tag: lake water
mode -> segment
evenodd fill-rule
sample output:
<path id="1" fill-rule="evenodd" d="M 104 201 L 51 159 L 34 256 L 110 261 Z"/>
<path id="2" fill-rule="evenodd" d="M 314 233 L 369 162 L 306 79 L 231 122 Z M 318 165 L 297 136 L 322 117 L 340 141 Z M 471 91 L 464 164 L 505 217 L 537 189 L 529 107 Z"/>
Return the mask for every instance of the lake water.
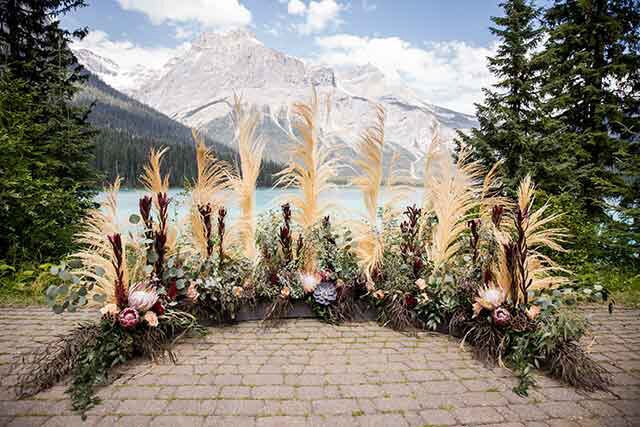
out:
<path id="1" fill-rule="evenodd" d="M 361 192 L 354 188 L 335 188 L 324 193 L 322 199 L 331 203 L 335 206 L 332 216 L 340 216 L 340 219 L 356 217 L 364 212 L 364 205 Z M 120 225 L 126 228 L 130 215 L 139 213 L 138 202 L 147 193 L 143 190 L 121 190 L 118 195 L 118 217 Z M 289 190 L 266 188 L 256 189 L 256 199 L 255 214 L 257 215 L 270 209 L 279 209 L 283 199 L 286 194 L 296 193 L 296 190 Z M 188 214 L 190 198 L 182 189 L 169 189 L 169 195 L 172 199 L 170 214 L 173 219 L 182 219 Z M 415 203 L 419 205 L 423 192 L 423 188 L 415 188 L 407 196 L 406 201 L 401 205 L 410 205 Z M 238 216 L 240 210 L 231 194 L 226 206 L 231 220 Z M 105 193 L 99 193 L 96 201 L 101 202 L 105 200 Z M 389 199 L 389 193 L 382 191 L 382 198 L 383 202 Z"/>

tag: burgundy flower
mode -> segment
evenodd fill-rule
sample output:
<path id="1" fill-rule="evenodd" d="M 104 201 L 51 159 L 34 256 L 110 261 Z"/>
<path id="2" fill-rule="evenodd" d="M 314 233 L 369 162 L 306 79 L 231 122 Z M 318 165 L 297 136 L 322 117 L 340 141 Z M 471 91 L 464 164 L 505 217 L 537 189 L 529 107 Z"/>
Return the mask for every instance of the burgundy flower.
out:
<path id="1" fill-rule="evenodd" d="M 155 302 L 157 303 L 150 309 L 154 312 L 159 316 L 163 315 L 165 311 L 165 310 L 160 301 Z"/>
<path id="2" fill-rule="evenodd" d="M 118 318 L 119 322 L 121 326 L 127 329 L 131 329 L 135 327 L 139 321 L 140 317 L 137 310 L 129 307 L 130 308 L 126 308 L 119 313 Z"/>
<path id="3" fill-rule="evenodd" d="M 167 293 L 168 298 L 172 300 L 176 298 L 178 292 L 176 280 L 174 279 L 172 279 L 169 286 Z"/>
<path id="4" fill-rule="evenodd" d="M 493 311 L 492 316 L 493 320 L 497 326 L 504 326 L 508 324 L 510 320 L 511 316 L 509 312 L 506 308 L 500 307 L 498 307 Z"/>
<path id="5" fill-rule="evenodd" d="M 409 294 L 408 293 L 405 297 L 405 305 L 411 308 L 417 305 L 417 300 L 413 295 Z"/>

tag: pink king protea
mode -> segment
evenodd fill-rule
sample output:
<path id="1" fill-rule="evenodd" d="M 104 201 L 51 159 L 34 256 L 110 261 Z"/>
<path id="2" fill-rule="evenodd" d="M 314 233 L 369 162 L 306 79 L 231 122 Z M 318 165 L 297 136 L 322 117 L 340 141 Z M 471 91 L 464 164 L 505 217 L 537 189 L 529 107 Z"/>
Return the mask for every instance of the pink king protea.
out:
<path id="1" fill-rule="evenodd" d="M 139 321 L 140 317 L 138 311 L 134 308 L 128 307 L 121 311 L 118 316 L 118 319 L 121 326 L 127 329 L 131 329 L 135 327 Z"/>
<path id="2" fill-rule="evenodd" d="M 502 307 L 498 307 L 493 311 L 492 316 L 493 320 L 497 326 L 505 326 L 510 320 L 511 316 L 509 312 L 506 308 Z"/>

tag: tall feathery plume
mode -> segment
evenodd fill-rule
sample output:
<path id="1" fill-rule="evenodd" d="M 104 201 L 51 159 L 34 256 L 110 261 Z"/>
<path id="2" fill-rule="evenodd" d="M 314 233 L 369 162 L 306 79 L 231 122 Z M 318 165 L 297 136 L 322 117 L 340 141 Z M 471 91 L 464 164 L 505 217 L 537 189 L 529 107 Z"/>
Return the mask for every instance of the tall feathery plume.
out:
<path id="1" fill-rule="evenodd" d="M 158 151 L 152 148 L 150 151 L 148 164 L 143 167 L 143 173 L 140 178 L 140 180 L 150 194 L 153 200 L 154 206 L 158 215 L 158 221 L 154 224 L 155 228 L 154 233 L 155 236 L 164 236 L 163 248 L 163 253 L 170 253 L 175 247 L 177 236 L 177 231 L 176 227 L 170 224 L 168 220 L 161 221 L 161 217 L 168 212 L 168 205 L 171 201 L 168 197 L 169 183 L 169 175 L 162 177 L 161 171 L 162 159 L 168 149 L 168 146 Z"/>
<path id="2" fill-rule="evenodd" d="M 561 244 L 567 240 L 566 229 L 547 226 L 559 218 L 561 214 L 544 215 L 549 206 L 548 202 L 534 212 L 535 186 L 528 174 L 521 182 L 518 189 L 518 200 L 510 215 L 512 222 L 509 226 L 508 232 L 510 236 L 510 240 L 502 245 L 496 274 L 500 284 L 510 297 L 513 303 L 522 302 L 526 303 L 528 299 L 528 291 L 552 287 L 567 282 L 568 278 L 557 274 L 568 272 L 539 250 L 545 247 L 555 251 L 565 251 Z"/>
<path id="3" fill-rule="evenodd" d="M 212 255 L 212 213 L 223 205 L 225 201 L 225 195 L 224 190 L 228 189 L 230 173 L 228 165 L 224 161 L 217 160 L 205 143 L 204 137 L 193 128 L 192 133 L 196 148 L 197 177 L 191 190 L 191 203 L 189 219 L 192 231 L 188 234 L 192 245 L 204 260 Z"/>
<path id="4" fill-rule="evenodd" d="M 483 169 L 478 161 L 469 161 L 470 150 L 464 146 L 460 151 L 454 168 L 449 163 L 450 156 L 442 156 L 447 162 L 440 162 L 438 171 L 425 171 L 425 208 L 434 213 L 438 220 L 433 229 L 432 239 L 428 252 L 435 265 L 436 271 L 445 267 L 450 258 L 456 254 L 460 248 L 460 237 L 467 228 L 467 223 L 472 217 L 472 212 L 482 204 L 483 174 Z M 435 152 L 431 151 L 427 161 L 433 162 Z M 429 166 L 434 167 L 435 163 Z"/>
<path id="5" fill-rule="evenodd" d="M 383 253 L 383 242 L 381 234 L 377 228 L 377 213 L 384 172 L 383 161 L 385 113 L 381 106 L 376 106 L 376 122 L 362 133 L 358 147 L 358 152 L 361 156 L 354 162 L 361 174 L 352 180 L 352 184 L 362 191 L 366 211 L 365 222 L 353 221 L 351 225 L 354 233 L 355 251 L 360 268 L 364 272 L 369 288 L 373 287 L 373 277 L 380 264 Z"/>
<path id="6" fill-rule="evenodd" d="M 282 185 L 286 188 L 295 188 L 301 190 L 302 196 L 288 195 L 287 200 L 294 208 L 293 219 L 306 231 L 321 220 L 330 204 L 320 200 L 321 194 L 332 187 L 329 181 L 335 174 L 335 160 L 330 159 L 330 149 L 321 143 L 322 135 L 318 125 L 319 115 L 319 106 L 318 97 L 314 87 L 310 104 L 300 103 L 294 103 L 293 110 L 295 118 L 294 127 L 301 136 L 297 137 L 290 129 L 286 131 L 288 136 L 293 142 L 290 152 L 290 165 L 276 175 L 279 176 L 276 186 Z"/>
<path id="7" fill-rule="evenodd" d="M 71 255 L 71 258 L 78 260 L 81 266 L 73 272 L 84 283 L 95 283 L 88 292 L 88 300 L 90 304 L 97 304 L 94 295 L 101 294 L 107 296 L 107 302 L 121 304 L 128 290 L 128 280 L 127 259 L 123 254 L 126 243 L 123 238 L 117 220 L 117 197 L 120 187 L 121 180 L 118 176 L 113 184 L 105 189 L 106 193 L 106 199 L 102 209 L 93 209 L 89 211 L 84 223 L 83 229 L 76 237 L 75 242 L 84 249 Z"/>
<path id="8" fill-rule="evenodd" d="M 156 208 L 159 208 L 157 197 L 157 194 L 163 193 L 167 193 L 169 188 L 169 176 L 162 177 L 161 172 L 162 159 L 168 150 L 170 148 L 166 147 L 160 150 L 156 150 L 153 148 L 150 149 L 148 164 L 144 165 L 142 177 L 140 177 L 140 181 L 151 194 Z"/>
<path id="9" fill-rule="evenodd" d="M 255 241 L 255 235 L 256 227 L 254 214 L 255 206 L 255 190 L 260 171 L 265 144 L 263 139 L 256 136 L 256 131 L 260 118 L 259 114 L 255 109 L 243 110 L 241 97 L 235 96 L 233 110 L 235 140 L 237 145 L 240 162 L 239 167 L 239 174 L 231 179 L 231 186 L 235 193 L 240 207 L 240 218 L 234 226 L 232 235 L 238 240 L 242 247 L 245 256 L 250 259 L 255 259 L 257 252 Z"/>

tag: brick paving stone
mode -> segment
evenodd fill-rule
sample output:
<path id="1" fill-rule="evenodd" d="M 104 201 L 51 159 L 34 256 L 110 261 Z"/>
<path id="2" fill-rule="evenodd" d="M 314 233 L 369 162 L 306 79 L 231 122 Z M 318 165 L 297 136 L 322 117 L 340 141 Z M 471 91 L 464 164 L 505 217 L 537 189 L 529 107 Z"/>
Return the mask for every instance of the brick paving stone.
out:
<path id="1" fill-rule="evenodd" d="M 511 389 L 518 382 L 510 370 L 488 367 L 473 359 L 468 349 L 461 349 L 457 339 L 434 333 L 420 333 L 415 336 L 407 336 L 368 322 L 339 326 L 326 325 L 312 319 L 291 319 L 278 328 L 265 329 L 255 322 L 247 322 L 225 328 L 209 328 L 209 335 L 185 339 L 177 344 L 178 364 L 154 363 L 138 359 L 114 372 L 114 384 L 96 390 L 103 401 L 89 412 L 85 422 L 71 410 L 64 382 L 29 399 L 16 401 L 10 386 L 17 381 L 13 364 L 20 352 L 35 349 L 80 320 L 96 317 L 88 311 L 57 317 L 44 308 L 0 308 L 0 425 L 59 426 L 172 426 L 176 425 L 215 426 L 362 426 L 493 425 L 506 427 L 539 426 L 640 426 L 640 311 L 618 309 L 610 316 L 602 305 L 583 308 L 593 326 L 592 336 L 585 339 L 587 345 L 596 337 L 590 351 L 614 374 L 611 392 L 583 393 L 536 372 L 537 387 L 531 388 L 528 397 L 517 396 Z"/>
<path id="2" fill-rule="evenodd" d="M 503 417 L 495 408 L 485 407 L 471 407 L 467 408 L 460 408 L 453 411 L 455 418 L 461 423 L 467 425 L 480 424 L 495 423 L 503 421 Z"/>
<path id="3" fill-rule="evenodd" d="M 431 409 L 420 412 L 420 416 L 422 417 L 424 423 L 428 425 L 454 425 L 458 423 L 451 412 L 439 409 Z"/>

